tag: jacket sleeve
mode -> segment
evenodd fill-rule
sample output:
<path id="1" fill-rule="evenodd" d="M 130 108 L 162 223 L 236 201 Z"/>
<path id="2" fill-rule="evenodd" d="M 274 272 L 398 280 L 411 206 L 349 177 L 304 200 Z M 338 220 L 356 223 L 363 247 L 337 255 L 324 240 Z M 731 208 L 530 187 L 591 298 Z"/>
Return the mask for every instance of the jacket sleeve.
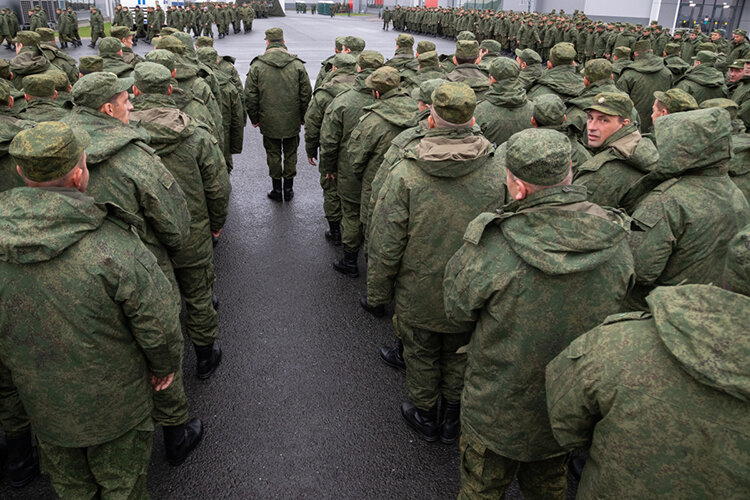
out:
<path id="1" fill-rule="evenodd" d="M 206 133 L 201 133 L 201 143 L 198 148 L 199 154 L 198 163 L 200 170 L 209 218 L 211 231 L 217 231 L 223 227 L 227 216 L 229 199 L 231 191 L 231 185 L 225 161 L 217 142 L 215 138 Z"/>
<path id="2" fill-rule="evenodd" d="M 251 62 L 251 66 L 246 79 L 244 94 L 244 100 L 248 117 L 253 125 L 258 124 L 259 120 L 260 106 L 260 97 L 258 83 L 257 70 L 253 67 Z"/>
<path id="3" fill-rule="evenodd" d="M 246 123 L 244 110 L 241 95 L 237 92 L 233 91 L 229 94 L 230 98 L 230 108 L 231 112 L 229 133 L 230 134 L 229 154 L 239 154 L 243 152 L 244 138 L 244 128 Z"/>
<path id="4" fill-rule="evenodd" d="M 343 135 L 343 118 L 341 108 L 330 105 L 325 113 L 321 127 L 320 136 L 320 167 L 325 174 L 337 173 L 339 150 L 341 139 Z"/>
<path id="5" fill-rule="evenodd" d="M 443 279 L 444 303 L 446 315 L 449 320 L 457 323 L 476 322 L 479 317 L 479 313 L 489 299 L 495 292 L 492 286 L 493 280 L 487 270 L 482 267 L 479 247 L 471 243 L 465 242 L 461 248 L 455 253 L 446 266 Z"/>
<path id="6" fill-rule="evenodd" d="M 299 103 L 299 114 L 304 124 L 304 117 L 311 99 L 312 93 L 312 89 L 309 77 L 302 63 L 299 63 L 300 67 L 298 76 L 299 80 L 299 93 L 298 97 Z"/>
<path id="7" fill-rule="evenodd" d="M 644 285 L 653 285 L 664 270 L 677 243 L 676 235 L 681 232 L 679 228 L 681 224 L 680 209 L 667 194 L 656 191 L 648 195 L 638 206 L 632 215 L 637 229 L 631 232 L 630 245 L 633 252 L 637 283 Z"/>
<path id="8" fill-rule="evenodd" d="M 361 181 L 370 159 L 377 145 L 377 140 L 379 131 L 373 127 L 368 119 L 370 115 L 365 115 L 359 122 L 352 132 L 348 144 L 348 158 L 351 169 L 357 179 Z"/>
<path id="9" fill-rule="evenodd" d="M 320 128 L 322 123 L 324 110 L 320 104 L 320 92 L 316 95 L 314 95 L 304 116 L 305 132 L 304 131 L 305 147 L 308 158 L 316 158 L 318 154 L 318 149 L 320 141 Z"/>

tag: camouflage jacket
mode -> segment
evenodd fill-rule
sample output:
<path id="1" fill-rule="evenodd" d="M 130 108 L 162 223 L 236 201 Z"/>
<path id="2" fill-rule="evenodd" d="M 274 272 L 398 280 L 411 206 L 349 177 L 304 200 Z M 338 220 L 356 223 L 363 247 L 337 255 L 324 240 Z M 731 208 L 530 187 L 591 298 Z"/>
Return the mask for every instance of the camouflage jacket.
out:
<path id="1" fill-rule="evenodd" d="M 65 108 L 55 99 L 47 97 L 33 97 L 22 111 L 18 113 L 18 117 L 24 120 L 28 120 L 37 122 L 50 121 L 61 121 L 70 114 L 70 109 Z"/>
<path id="2" fill-rule="evenodd" d="M 23 47 L 16 57 L 9 61 L 10 72 L 13 74 L 13 78 L 10 82 L 15 88 L 19 90 L 23 89 L 23 79 L 28 75 L 46 73 L 51 69 L 50 64 L 46 57 L 36 48 L 31 48 Z"/>
<path id="3" fill-rule="evenodd" d="M 0 192 L 19 187 L 26 186 L 23 180 L 18 174 L 16 168 L 17 162 L 12 159 L 8 153 L 10 144 L 15 136 L 22 130 L 33 127 L 37 123 L 13 117 L 6 105 L 7 112 L 0 112 Z"/>
<path id="4" fill-rule="evenodd" d="M 460 64 L 454 68 L 451 72 L 447 74 L 445 78 L 449 81 L 454 82 L 460 82 L 470 86 L 476 95 L 477 102 L 481 101 L 489 88 L 489 77 L 475 64 Z"/>
<path id="5" fill-rule="evenodd" d="M 392 67 L 403 73 L 406 70 L 416 71 L 418 68 L 418 62 L 411 48 L 407 47 L 408 48 L 397 48 L 394 57 L 386 61 L 384 65 Z"/>
<path id="6" fill-rule="evenodd" d="M 497 454 L 519 461 L 536 461 L 564 454 L 563 450 L 553 437 L 547 414 L 544 381 L 544 367 L 573 340 L 614 313 L 623 309 L 627 292 L 633 280 L 633 259 L 627 244 L 630 221 L 626 216 L 587 202 L 585 188 L 578 186 L 562 186 L 545 189 L 529 195 L 523 200 L 510 203 L 499 213 L 483 213 L 470 223 L 464 236 L 465 243 L 446 266 L 444 284 L 446 314 L 451 321 L 474 323 L 473 335 L 467 349 L 468 357 L 461 406 L 461 431 Z"/>
<path id="7" fill-rule="evenodd" d="M 675 287 L 659 287 L 648 296 L 649 312 L 612 315 L 605 323 L 577 339 L 547 366 L 546 377 L 549 414 L 555 439 L 566 449 L 589 448 L 589 456 L 578 487 L 577 498 L 744 498 L 750 496 L 750 459 L 744 446 L 750 429 L 750 371 L 746 362 L 750 346 L 745 328 L 750 322 L 750 298 L 706 285 L 687 285 Z"/>
<path id="8" fill-rule="evenodd" d="M 246 124 L 246 115 L 241 91 L 239 92 L 230 75 L 220 70 L 216 63 L 207 65 L 213 70 L 219 85 L 220 97 L 219 101 L 222 115 L 223 133 L 220 141 L 220 149 L 223 153 L 230 172 L 232 166 L 232 155 L 242 153 L 244 141 L 244 128 Z"/>
<path id="9" fill-rule="evenodd" d="M 223 131 L 219 127 L 205 103 L 199 98 L 194 95 L 191 91 L 180 88 L 175 80 L 172 80 L 173 91 L 170 96 L 175 102 L 178 108 L 190 116 L 194 120 L 203 122 L 208 128 L 212 135 L 218 139 L 222 137 Z M 131 101 L 135 109 L 139 109 L 136 103 L 139 99 L 136 97 Z M 223 127 L 223 119 L 219 122 Z"/>
<path id="10" fill-rule="evenodd" d="M 321 87 L 315 90 L 307 110 L 304 117 L 305 127 L 305 131 L 304 135 L 306 151 L 308 158 L 317 158 L 320 141 L 320 130 L 326 110 L 335 97 L 342 92 L 351 88 L 357 74 L 352 70 L 338 69 L 333 77 Z"/>
<path id="11" fill-rule="evenodd" d="M 70 56 L 53 44 L 48 44 L 42 43 L 40 46 L 40 51 L 50 63 L 53 66 L 66 74 L 71 85 L 77 82 L 79 78 L 79 73 L 77 65 L 77 60 Z"/>
<path id="12" fill-rule="evenodd" d="M 728 98 L 728 93 L 724 76 L 719 70 L 706 64 L 701 64 L 690 69 L 677 81 L 673 85 L 673 87 L 683 90 L 693 96 L 699 104 L 706 100 L 716 98 Z"/>
<path id="13" fill-rule="evenodd" d="M 188 62 L 186 63 L 181 62 L 176 65 L 176 85 L 189 95 L 203 103 L 210 113 L 210 118 L 214 121 L 217 140 L 223 138 L 224 128 L 221 106 L 216 96 L 219 93 L 214 94 L 206 80 L 200 76 L 198 68 Z M 204 121 L 205 117 L 201 116 L 197 118 Z M 223 141 L 219 144 L 223 149 Z"/>
<path id="14" fill-rule="evenodd" d="M 500 82 L 496 82 L 490 85 L 489 90 L 485 95 L 485 100 L 478 104 L 475 110 L 474 116 L 484 135 L 489 141 L 499 146 L 514 134 L 522 130 L 532 127 L 531 120 L 533 113 L 534 106 L 528 99 L 521 83 L 513 79 L 509 79 Z"/>
<path id="15" fill-rule="evenodd" d="M 115 206 L 101 204 L 73 189 L 19 188 L 0 194 L 0 300 L 5 305 L 0 320 L 0 382 L 4 407 L 20 397 L 36 434 L 45 442 L 64 447 L 87 447 L 111 441 L 137 426 L 150 415 L 152 394 L 148 378 L 149 371 L 159 378 L 180 369 L 179 360 L 170 355 L 168 337 L 180 329 L 178 311 L 170 302 L 170 285 L 161 272 L 154 257 L 130 228 L 139 219 Z"/>
<path id="16" fill-rule="evenodd" d="M 494 156 L 494 146 L 475 128 L 438 129 L 429 129 L 419 142 L 401 153 L 401 158 L 389 171 L 379 192 L 372 217 L 368 250 L 367 285 L 368 302 L 375 305 L 395 301 L 395 312 L 399 320 L 418 328 L 447 333 L 471 331 L 471 324 L 448 321 L 443 304 L 442 280 L 446 263 L 461 245 L 461 238 L 467 224 L 481 212 L 503 206 L 505 199 L 505 168 Z"/>
<path id="17" fill-rule="evenodd" d="M 120 78 L 128 78 L 132 76 L 134 68 L 131 64 L 126 62 L 123 57 L 117 54 L 102 55 L 103 71 L 114 73 Z"/>
<path id="18" fill-rule="evenodd" d="M 572 65 L 566 65 L 564 66 L 555 66 L 542 73 L 541 77 L 537 80 L 535 85 L 528 91 L 528 98 L 532 100 L 541 95 L 550 94 L 558 95 L 565 102 L 580 95 L 584 89 L 583 78 Z"/>
<path id="19" fill-rule="evenodd" d="M 519 75 L 518 80 L 527 92 L 536 84 L 539 79 L 543 74 L 542 68 L 540 64 L 533 63 L 521 70 Z"/>
<path id="20" fill-rule="evenodd" d="M 651 115 L 655 91 L 666 91 L 671 87 L 672 75 L 671 71 L 665 67 L 663 59 L 653 54 L 646 53 L 641 55 L 623 71 L 616 83 L 617 87 L 629 95 L 640 117 L 640 129 L 644 134 L 652 131 L 652 122 Z"/>
<path id="21" fill-rule="evenodd" d="M 594 97 L 600 93 L 609 92 L 613 92 L 628 95 L 614 85 L 613 80 L 601 80 L 589 84 L 578 97 L 571 99 L 567 102 L 566 118 L 565 123 L 567 126 L 572 128 L 578 138 L 586 144 L 587 142 L 586 132 L 587 128 L 587 115 L 586 108 L 594 103 Z M 638 123 L 640 119 L 637 110 L 634 109 L 630 118 L 632 123 Z M 596 203 L 594 200 L 589 200 Z"/>

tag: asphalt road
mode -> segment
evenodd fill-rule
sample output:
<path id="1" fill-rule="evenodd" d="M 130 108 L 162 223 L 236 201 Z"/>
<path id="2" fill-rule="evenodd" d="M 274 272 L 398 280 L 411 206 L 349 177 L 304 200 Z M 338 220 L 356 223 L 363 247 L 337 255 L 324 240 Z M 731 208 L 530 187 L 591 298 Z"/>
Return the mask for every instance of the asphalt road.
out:
<path id="1" fill-rule="evenodd" d="M 154 499 L 253 498 L 454 499 L 459 489 L 459 447 L 425 443 L 406 427 L 399 412 L 400 404 L 407 398 L 404 375 L 382 364 L 377 353 L 380 344 L 393 342 L 394 334 L 389 319 L 374 319 L 358 307 L 358 296 L 366 291 L 364 277 L 354 280 L 335 273 L 330 265 L 341 253 L 322 237 L 327 225 L 323 215 L 317 168 L 310 166 L 300 145 L 294 201 L 278 205 L 265 197 L 270 186 L 260 132 L 247 124 L 243 154 L 236 156 L 229 218 L 216 251 L 217 293 L 220 300 L 220 342 L 225 355 L 221 366 L 210 380 L 202 382 L 195 378 L 195 358 L 192 349 L 185 349 L 185 382 L 192 415 L 202 418 L 206 429 L 203 442 L 183 466 L 173 468 L 165 464 L 161 430 L 157 430 L 147 485 Z M 274 25 L 283 28 L 289 50 L 303 58 L 313 81 L 323 59 L 333 53 L 335 36 L 352 34 L 366 39 L 367 47 L 392 57 L 398 32 L 384 32 L 377 17 L 326 17 L 291 13 L 287 17 L 256 20 L 251 34 L 239 34 L 214 42 L 219 54 L 235 56 L 237 69 L 244 78 L 251 60 L 264 50 L 263 30 Z M 6 476 L 0 483 L 0 499 L 39 499 L 56 498 L 47 478 L 42 476 L 20 491 L 11 489 Z M 435 38 L 439 53 L 452 53 L 455 43 Z M 75 57 L 96 53 L 85 47 L 67 51 Z M 152 48 L 141 42 L 135 51 L 142 54 Z M 514 484 L 508 498 L 521 498 Z"/>

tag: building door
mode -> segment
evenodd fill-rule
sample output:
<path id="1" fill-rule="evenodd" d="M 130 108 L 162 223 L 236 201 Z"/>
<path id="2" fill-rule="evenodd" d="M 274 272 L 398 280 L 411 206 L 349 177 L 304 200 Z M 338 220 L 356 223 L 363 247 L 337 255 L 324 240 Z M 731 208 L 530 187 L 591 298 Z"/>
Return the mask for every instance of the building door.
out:
<path id="1" fill-rule="evenodd" d="M 738 26 L 745 0 L 681 0 L 677 18 L 676 29 L 692 29 L 696 27 L 700 27 L 703 33 L 708 33 L 715 29 L 721 28 L 725 30 L 728 36 Z"/>

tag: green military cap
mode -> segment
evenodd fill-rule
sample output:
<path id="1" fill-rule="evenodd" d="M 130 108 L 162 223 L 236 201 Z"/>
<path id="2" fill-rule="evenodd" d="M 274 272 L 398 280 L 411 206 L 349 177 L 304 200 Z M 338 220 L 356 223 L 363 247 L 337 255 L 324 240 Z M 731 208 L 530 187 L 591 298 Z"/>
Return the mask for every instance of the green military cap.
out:
<path id="1" fill-rule="evenodd" d="M 9 80 L 10 78 L 10 66 L 8 61 L 4 59 L 0 58 L 0 79 Z"/>
<path id="2" fill-rule="evenodd" d="M 14 43 L 20 43 L 25 46 L 37 46 L 41 42 L 41 38 L 39 34 L 35 32 L 31 31 L 19 31 L 16 36 L 13 40 Z"/>
<path id="3" fill-rule="evenodd" d="M 436 45 L 432 42 L 424 40 L 420 41 L 417 45 L 416 52 L 419 54 L 436 50 Z"/>
<path id="4" fill-rule="evenodd" d="M 380 67 L 384 64 L 384 60 L 383 56 L 379 52 L 371 50 L 363 50 L 359 55 L 357 60 L 357 64 L 360 69 L 376 69 Z"/>
<path id="5" fill-rule="evenodd" d="M 476 40 L 459 40 L 456 44 L 455 57 L 459 59 L 475 59 L 479 57 L 479 46 Z"/>
<path id="6" fill-rule="evenodd" d="M 414 39 L 412 35 L 402 33 L 397 36 L 396 41 L 397 46 L 402 47 L 410 47 L 414 45 Z"/>
<path id="7" fill-rule="evenodd" d="M 203 36 L 199 36 L 196 40 L 195 42 L 195 46 L 199 48 L 202 47 L 213 47 L 213 39 L 210 37 Z"/>
<path id="8" fill-rule="evenodd" d="M 540 55 L 532 49 L 515 49 L 515 55 L 528 65 L 535 64 L 540 64 L 542 60 Z"/>
<path id="9" fill-rule="evenodd" d="M 745 59 L 740 59 L 733 61 L 729 66 L 729 68 L 740 69 L 744 69 Z"/>
<path id="10" fill-rule="evenodd" d="M 629 96 L 625 94 L 612 92 L 605 92 L 596 95 L 592 104 L 585 108 L 586 111 L 591 110 L 595 110 L 611 116 L 617 116 L 628 119 L 632 116 L 633 103 Z"/>
<path id="11" fill-rule="evenodd" d="M 480 50 L 488 50 L 487 54 L 492 55 L 500 55 L 502 47 L 498 41 L 490 39 L 482 41 L 480 45 Z"/>
<path id="12" fill-rule="evenodd" d="M 283 41 L 284 37 L 283 30 L 278 27 L 273 27 L 265 30 L 265 40 L 272 41 Z"/>
<path id="13" fill-rule="evenodd" d="M 672 55 L 679 54 L 681 49 L 680 45 L 675 43 L 669 43 L 665 45 L 664 52 L 668 55 Z"/>
<path id="14" fill-rule="evenodd" d="M 545 94 L 537 97 L 534 101 L 533 117 L 538 127 L 558 126 L 563 124 L 566 112 L 566 108 L 561 98 L 554 94 Z"/>
<path id="15" fill-rule="evenodd" d="M 560 42 L 551 48 L 549 59 L 555 67 L 556 66 L 570 64 L 575 60 L 577 53 L 572 43 L 566 42 Z"/>
<path id="16" fill-rule="evenodd" d="M 4 79 L 0 79 L 0 104 L 7 105 L 9 104 L 11 96 L 11 87 L 8 81 Z"/>
<path id="17" fill-rule="evenodd" d="M 532 128 L 521 131 L 508 138 L 505 159 L 505 167 L 517 178 L 528 183 L 540 186 L 550 186 L 560 183 L 568 176 L 571 166 L 571 146 L 567 137 L 558 131 L 547 129 Z"/>
<path id="18" fill-rule="evenodd" d="M 52 97 L 55 91 L 55 83 L 53 79 L 45 74 L 39 73 L 41 74 L 34 74 L 26 76 L 23 81 L 23 90 L 25 94 L 36 97 Z"/>
<path id="19" fill-rule="evenodd" d="M 134 79 L 134 85 L 142 92 L 148 94 L 166 94 L 171 81 L 171 73 L 167 68 L 160 64 L 146 61 L 137 64 L 133 73 Z"/>
<path id="20" fill-rule="evenodd" d="M 611 79 L 613 70 L 612 63 L 605 59 L 593 59 L 586 62 L 582 75 L 591 83 L 603 80 Z"/>
<path id="21" fill-rule="evenodd" d="M 617 59 L 624 58 L 629 58 L 631 53 L 631 49 L 627 47 L 623 46 L 619 46 L 621 47 L 616 47 L 613 51 L 613 56 L 619 58 Z"/>
<path id="22" fill-rule="evenodd" d="M 412 91 L 411 96 L 414 100 L 421 101 L 426 104 L 432 104 L 432 98 L 433 92 L 442 84 L 446 81 L 442 79 L 431 79 L 423 82 L 416 88 Z"/>
<path id="23" fill-rule="evenodd" d="M 90 141 L 87 134 L 82 131 L 76 132 L 66 124 L 59 122 L 41 122 L 34 127 L 19 132 L 11 142 L 8 152 L 19 167 L 24 177 L 34 182 L 49 182 L 65 176 L 74 168 Z"/>
<path id="24" fill-rule="evenodd" d="M 111 37 L 117 38 L 119 40 L 132 36 L 133 36 L 137 33 L 132 31 L 127 27 L 123 26 L 117 26 L 111 28 L 110 33 Z"/>
<path id="25" fill-rule="evenodd" d="M 112 97 L 131 88 L 133 84 L 133 78 L 118 79 L 114 73 L 104 72 L 97 72 L 86 75 L 77 81 L 72 87 L 71 94 L 76 105 L 99 110 L 98 109 Z"/>
<path id="26" fill-rule="evenodd" d="M 99 56 L 81 56 L 79 59 L 79 72 L 85 75 L 90 73 L 99 72 L 103 71 L 103 59 Z"/>
<path id="27" fill-rule="evenodd" d="M 730 241 L 725 262 L 725 267 L 723 276 L 724 288 L 737 293 L 750 296 L 750 225 L 738 232 L 734 238 Z"/>
<path id="28" fill-rule="evenodd" d="M 711 42 L 704 42 L 698 45 L 698 51 L 707 51 L 715 53 L 718 53 L 718 50 L 717 45 Z"/>
<path id="29" fill-rule="evenodd" d="M 208 65 L 216 64 L 219 58 L 216 50 L 212 47 L 200 47 L 196 52 L 198 59 L 202 62 Z"/>
<path id="30" fill-rule="evenodd" d="M 468 85 L 458 82 L 444 82 L 434 90 L 432 96 L 432 109 L 441 119 L 454 124 L 463 124 L 472 119 L 474 111 L 476 107 L 476 96 L 473 90 Z"/>
<path id="31" fill-rule="evenodd" d="M 54 82 L 55 89 L 59 92 L 69 92 L 70 83 L 67 76 L 64 72 L 57 70 L 51 69 L 44 73 Z M 24 78 L 24 85 L 26 84 L 26 80 Z"/>
<path id="32" fill-rule="evenodd" d="M 520 72 L 520 68 L 517 62 L 513 59 L 502 57 L 493 59 L 489 67 L 489 74 L 497 81 L 502 81 L 513 78 L 513 79 L 517 78 Z"/>
<path id="33" fill-rule="evenodd" d="M 158 42 L 156 44 L 156 48 L 161 49 L 167 50 L 174 53 L 179 54 L 184 54 L 185 50 L 184 44 L 176 37 L 171 35 L 167 35 L 159 38 Z"/>
<path id="34" fill-rule="evenodd" d="M 699 61 L 702 64 L 706 64 L 713 65 L 716 61 L 718 55 L 716 53 L 704 50 L 699 52 L 691 59 Z"/>
<path id="35" fill-rule="evenodd" d="M 676 89 L 672 88 L 664 92 L 658 91 L 654 92 L 654 97 L 671 113 L 683 112 L 698 109 L 698 104 L 694 97 L 688 93 L 680 89 Z"/>
<path id="36" fill-rule="evenodd" d="M 365 40 L 361 38 L 356 36 L 347 36 L 345 38 L 344 45 L 353 52 L 360 52 L 364 49 L 366 45 Z"/>
<path id="37" fill-rule="evenodd" d="M 39 34 L 41 42 L 55 42 L 55 33 L 52 29 L 44 27 L 35 28 L 35 32 Z"/>
<path id="38" fill-rule="evenodd" d="M 724 109 L 728 111 L 732 120 L 736 119 L 738 114 L 739 109 L 739 105 L 734 101 L 730 99 L 722 98 L 714 98 L 703 101 L 700 105 L 700 109 L 705 109 L 715 107 Z"/>
<path id="39" fill-rule="evenodd" d="M 332 63 L 334 67 L 341 69 L 352 69 L 356 68 L 357 62 L 357 58 L 353 56 L 349 53 L 339 53 L 334 56 Z"/>
<path id="40" fill-rule="evenodd" d="M 734 36 L 735 35 L 747 36 L 747 31 L 743 29 L 735 29 L 733 32 Z"/>
<path id="41" fill-rule="evenodd" d="M 122 50 L 123 45 L 121 41 L 117 38 L 113 37 L 104 37 L 100 42 L 98 47 L 100 55 L 112 55 Z"/>
<path id="42" fill-rule="evenodd" d="M 382 94 L 398 87 L 400 83 L 400 73 L 395 68 L 388 66 L 384 66 L 377 69 L 367 77 L 365 82 L 368 87 L 381 93 Z"/>
<path id="43" fill-rule="evenodd" d="M 437 68 L 439 64 L 439 61 L 437 52 L 433 50 L 428 52 L 420 53 L 418 57 L 419 66 L 422 68 Z"/>
<path id="44" fill-rule="evenodd" d="M 726 33 L 727 32 L 723 29 L 720 28 L 718 29 L 713 30 L 713 32 L 720 34 L 722 36 L 724 36 Z"/>
<path id="45" fill-rule="evenodd" d="M 159 35 L 163 37 L 164 36 L 172 35 L 179 32 L 178 31 L 178 30 L 172 27 L 171 27 L 166 26 L 161 28 Z"/>
<path id="46" fill-rule="evenodd" d="M 458 40 L 476 40 L 476 37 L 472 32 L 468 31 L 460 31 L 456 38 Z"/>
<path id="47" fill-rule="evenodd" d="M 649 40 L 639 40 L 633 44 L 632 48 L 632 52 L 643 52 L 648 51 L 652 49 L 651 44 Z"/>
<path id="48" fill-rule="evenodd" d="M 336 50 L 341 51 L 345 43 L 346 37 L 344 36 L 340 36 L 335 38 L 335 46 Z"/>
<path id="49" fill-rule="evenodd" d="M 157 49 L 151 51 L 147 53 L 145 57 L 146 61 L 153 62 L 160 64 L 164 66 L 171 71 L 176 68 L 176 58 L 174 54 L 167 50 Z"/>

